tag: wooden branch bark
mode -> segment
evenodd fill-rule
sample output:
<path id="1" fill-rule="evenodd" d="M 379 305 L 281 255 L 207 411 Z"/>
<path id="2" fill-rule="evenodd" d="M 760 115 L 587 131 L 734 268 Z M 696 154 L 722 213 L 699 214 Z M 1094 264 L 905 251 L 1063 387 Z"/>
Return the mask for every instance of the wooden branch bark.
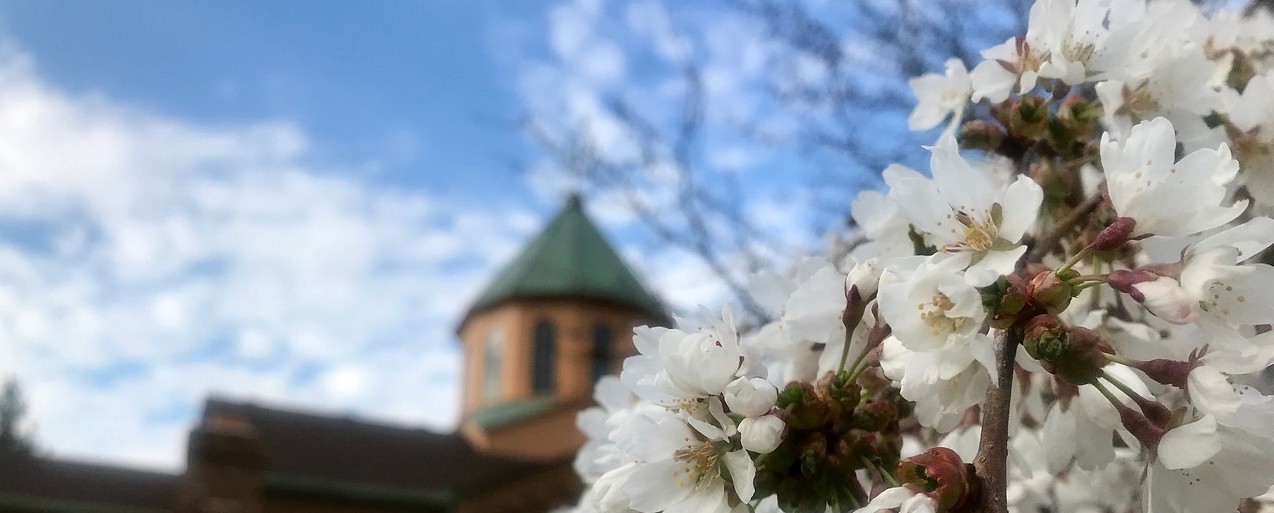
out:
<path id="1" fill-rule="evenodd" d="M 978 452 L 973 462 L 980 491 L 977 511 L 984 513 L 1007 513 L 1007 462 L 1009 438 L 1009 424 L 1012 413 L 1010 409 L 1016 351 L 1023 338 L 1022 328 L 1016 326 L 999 333 L 995 340 L 995 349 L 997 382 L 989 391 L 981 407 L 982 415 L 982 426 Z"/>

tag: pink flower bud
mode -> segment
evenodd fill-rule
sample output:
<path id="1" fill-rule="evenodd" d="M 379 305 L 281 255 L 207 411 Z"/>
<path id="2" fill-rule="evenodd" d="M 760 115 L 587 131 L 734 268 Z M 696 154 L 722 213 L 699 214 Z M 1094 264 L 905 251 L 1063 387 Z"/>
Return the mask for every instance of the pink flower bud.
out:
<path id="1" fill-rule="evenodd" d="M 1136 222 L 1132 218 L 1126 217 L 1119 217 L 1113 222 L 1099 233 L 1095 240 L 1091 243 L 1091 247 L 1096 250 L 1108 250 L 1117 248 L 1127 242 L 1135 230 Z"/>

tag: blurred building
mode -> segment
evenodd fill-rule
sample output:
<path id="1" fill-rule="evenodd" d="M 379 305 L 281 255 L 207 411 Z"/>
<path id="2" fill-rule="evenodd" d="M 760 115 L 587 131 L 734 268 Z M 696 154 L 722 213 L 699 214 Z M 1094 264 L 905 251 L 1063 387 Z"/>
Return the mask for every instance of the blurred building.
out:
<path id="1" fill-rule="evenodd" d="M 0 512 L 45 513 L 200 513 L 543 512 L 574 502 L 581 488 L 570 463 L 584 439 L 573 423 L 577 412 L 591 403 L 591 387 L 599 376 L 617 371 L 622 359 L 633 352 L 632 326 L 665 323 L 662 305 L 630 270 L 583 211 L 578 198 L 571 198 L 563 209 L 484 290 L 457 325 L 464 361 L 462 422 L 457 432 L 441 433 L 210 397 L 188 439 L 186 471 L 176 475 L 14 454 L 0 454 Z"/>

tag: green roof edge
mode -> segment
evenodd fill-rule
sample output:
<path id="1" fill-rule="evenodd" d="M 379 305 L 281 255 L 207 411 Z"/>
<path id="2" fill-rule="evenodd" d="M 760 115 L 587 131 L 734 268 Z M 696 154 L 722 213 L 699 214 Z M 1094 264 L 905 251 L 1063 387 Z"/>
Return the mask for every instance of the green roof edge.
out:
<path id="1" fill-rule="evenodd" d="M 562 404 L 558 397 L 545 395 L 508 403 L 494 405 L 477 410 L 468 415 L 465 420 L 473 422 L 485 429 L 491 429 L 512 423 L 525 418 L 549 411 Z"/>
<path id="2" fill-rule="evenodd" d="M 480 311 L 512 299 L 562 297 L 580 297 L 607 301 L 634 308 L 658 321 L 666 320 L 667 314 L 661 301 L 645 287 L 641 280 L 630 268 L 584 211 L 579 198 L 573 196 L 547 226 L 521 250 L 481 292 L 466 312 L 464 320 Z"/>

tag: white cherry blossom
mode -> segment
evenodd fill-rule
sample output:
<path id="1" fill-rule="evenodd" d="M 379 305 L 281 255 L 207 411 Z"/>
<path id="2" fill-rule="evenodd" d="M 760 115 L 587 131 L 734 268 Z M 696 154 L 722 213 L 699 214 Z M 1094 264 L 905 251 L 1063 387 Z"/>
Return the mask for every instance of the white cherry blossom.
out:
<path id="1" fill-rule="evenodd" d="M 1171 122 L 1163 117 L 1137 124 L 1124 142 L 1115 141 L 1106 133 L 1101 140 L 1101 160 L 1105 173 L 1109 197 L 1117 213 L 1136 220 L 1134 235 L 1186 236 L 1220 226 L 1236 218 L 1247 207 L 1246 199 L 1229 204 L 1227 186 L 1237 174 L 1239 164 L 1232 157 L 1226 144 L 1215 150 L 1201 149 L 1187 155 L 1178 162 L 1175 158 L 1176 139 Z"/>
<path id="2" fill-rule="evenodd" d="M 953 133 L 955 128 L 959 124 L 963 110 L 968 103 L 972 88 L 968 72 L 962 61 L 952 57 L 946 61 L 944 74 L 927 74 L 910 80 L 909 84 L 918 102 L 908 118 L 908 127 L 912 130 L 927 130 L 936 126 L 950 117 L 950 124 L 944 133 Z"/>
<path id="3" fill-rule="evenodd" d="M 671 512 L 701 512 L 724 513 L 731 511 L 731 497 L 746 502 L 752 498 L 755 467 L 749 456 L 742 450 L 730 450 L 727 441 L 697 431 L 679 417 L 669 413 L 650 412 L 633 420 L 615 436 L 620 447 L 637 461 L 622 486 L 623 493 L 629 500 L 629 507 L 642 513 Z"/>
<path id="4" fill-rule="evenodd" d="M 960 154 L 953 138 L 944 138 L 931 149 L 932 180 L 915 177 L 901 177 L 891 191 L 891 197 L 915 228 L 935 244 L 940 252 L 957 256 L 969 268 L 968 277 L 976 285 L 987 285 L 1000 275 L 1010 273 L 1025 250 L 1019 243 L 1037 217 L 1043 197 L 1042 189 L 1030 178 L 1020 177 L 1005 188 L 995 187 L 988 174 L 975 169 Z"/>
<path id="5" fill-rule="evenodd" d="M 893 334 L 902 345 L 913 351 L 931 351 L 964 346 L 979 333 L 986 315 L 978 290 L 967 282 L 957 263 L 940 259 L 927 261 L 895 281 L 883 284 L 880 289 L 878 302 L 881 314 L 893 329 Z"/>

